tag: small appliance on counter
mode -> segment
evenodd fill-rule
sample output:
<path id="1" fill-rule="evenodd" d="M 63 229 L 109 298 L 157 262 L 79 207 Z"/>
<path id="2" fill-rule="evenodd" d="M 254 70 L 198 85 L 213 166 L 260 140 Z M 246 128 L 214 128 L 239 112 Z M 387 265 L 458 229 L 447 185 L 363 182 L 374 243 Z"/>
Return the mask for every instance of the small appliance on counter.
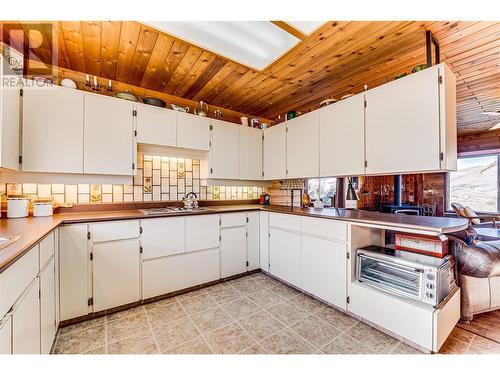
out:
<path id="1" fill-rule="evenodd" d="M 41 217 L 52 216 L 53 214 L 54 209 L 54 205 L 53 201 L 49 200 L 51 201 L 45 200 L 47 201 L 37 201 L 33 203 L 33 216 L 36 217 Z"/>
<path id="2" fill-rule="evenodd" d="M 7 218 L 21 218 L 28 217 L 29 211 L 30 199 L 26 197 L 7 197 Z"/>
<path id="3" fill-rule="evenodd" d="M 443 258 L 438 258 L 425 255 L 392 249 L 387 247 L 373 246 L 357 249 L 356 264 L 356 274 L 359 281 L 385 292 L 419 301 L 436 307 L 447 297 L 455 284 L 451 264 L 451 255 Z"/>
<path id="4" fill-rule="evenodd" d="M 259 203 L 263 205 L 270 205 L 271 201 L 270 196 L 268 193 L 264 193 L 262 194 L 261 194 L 259 199 Z"/>

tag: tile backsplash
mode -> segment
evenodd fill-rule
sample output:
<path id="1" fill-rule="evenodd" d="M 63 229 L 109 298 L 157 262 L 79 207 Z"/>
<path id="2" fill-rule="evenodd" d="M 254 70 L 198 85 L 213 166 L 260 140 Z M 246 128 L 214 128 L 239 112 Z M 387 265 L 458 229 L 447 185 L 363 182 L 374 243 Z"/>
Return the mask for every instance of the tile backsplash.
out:
<path id="1" fill-rule="evenodd" d="M 55 202 L 66 203 L 101 203 L 124 202 L 165 201 L 175 201 L 182 200 L 186 193 L 195 192 L 200 200 L 223 200 L 258 199 L 262 191 L 262 187 L 250 186 L 207 186 L 207 180 L 200 177 L 200 160 L 195 159 L 155 156 L 139 154 L 137 158 L 137 173 L 131 185 L 99 184 L 67 184 L 13 183 L 0 183 L 0 193 L 5 193 L 9 196 L 14 195 L 28 195 L 39 198 L 46 198 L 53 197 Z"/>

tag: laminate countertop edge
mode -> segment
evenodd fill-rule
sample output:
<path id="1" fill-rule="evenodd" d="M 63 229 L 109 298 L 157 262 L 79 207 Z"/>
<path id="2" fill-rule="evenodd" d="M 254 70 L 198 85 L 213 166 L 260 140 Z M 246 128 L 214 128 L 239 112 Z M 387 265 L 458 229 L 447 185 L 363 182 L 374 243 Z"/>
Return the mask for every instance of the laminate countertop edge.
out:
<path id="1" fill-rule="evenodd" d="M 138 210 L 104 211 L 81 212 L 58 214 L 48 217 L 39 218 L 31 217 L 16 219 L 1 218 L 0 223 L 0 235 L 21 235 L 21 238 L 0 250 L 0 274 L 5 270 L 52 231 L 62 225 L 103 221 L 149 219 L 181 216 L 188 216 L 212 214 L 231 213 L 246 211 L 261 211 L 282 214 L 288 214 L 325 219 L 345 221 L 366 226 L 383 227 L 396 230 L 415 230 L 431 232 L 438 234 L 452 233 L 467 228 L 468 224 L 467 220 L 455 218 L 433 217 L 398 215 L 358 210 L 332 209 L 293 208 L 282 206 L 240 205 L 227 205 L 223 206 L 208 206 L 206 211 L 188 213 L 182 212 L 148 216 Z"/>

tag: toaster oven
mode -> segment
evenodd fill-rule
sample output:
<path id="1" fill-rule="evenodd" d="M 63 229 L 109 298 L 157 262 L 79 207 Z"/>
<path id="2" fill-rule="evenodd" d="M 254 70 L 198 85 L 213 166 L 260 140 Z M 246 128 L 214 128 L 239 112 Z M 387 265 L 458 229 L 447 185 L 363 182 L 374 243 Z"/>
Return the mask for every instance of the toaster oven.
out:
<path id="1" fill-rule="evenodd" d="M 447 297 L 453 284 L 452 275 L 450 267 L 450 256 L 438 258 L 416 253 L 407 252 L 379 246 L 369 246 L 357 250 L 356 264 L 357 274 L 357 280 L 389 293 L 423 302 L 435 307 Z"/>

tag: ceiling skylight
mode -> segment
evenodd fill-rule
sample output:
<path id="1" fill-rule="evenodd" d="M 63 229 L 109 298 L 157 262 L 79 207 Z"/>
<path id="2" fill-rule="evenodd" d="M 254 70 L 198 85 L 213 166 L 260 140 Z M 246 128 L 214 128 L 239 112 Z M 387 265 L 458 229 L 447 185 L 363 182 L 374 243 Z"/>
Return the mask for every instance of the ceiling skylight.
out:
<path id="1" fill-rule="evenodd" d="M 147 22 L 150 26 L 215 53 L 252 68 L 262 70 L 299 42 L 300 40 L 269 21 L 189 21 L 185 22 L 163 21 Z"/>

